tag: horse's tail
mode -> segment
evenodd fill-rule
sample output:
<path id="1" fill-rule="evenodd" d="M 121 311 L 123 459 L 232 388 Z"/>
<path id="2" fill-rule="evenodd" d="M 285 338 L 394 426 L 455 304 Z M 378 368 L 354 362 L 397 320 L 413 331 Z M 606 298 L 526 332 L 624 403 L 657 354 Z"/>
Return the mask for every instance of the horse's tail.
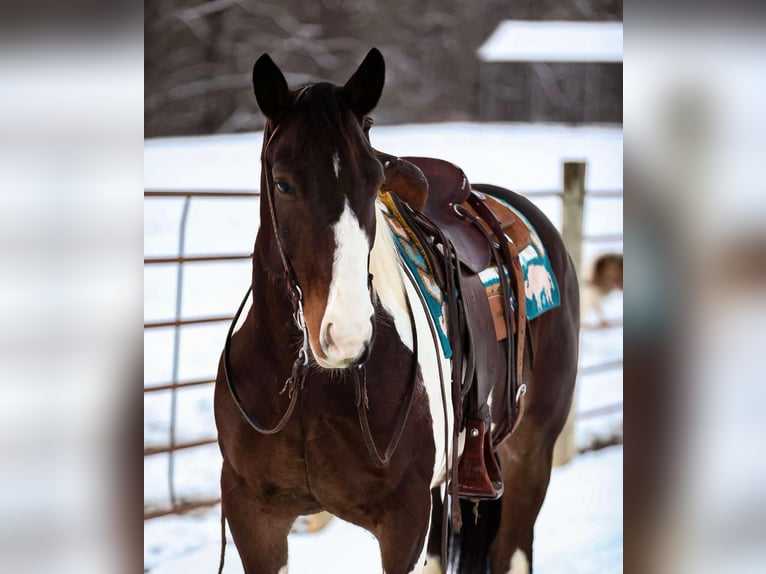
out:
<path id="1" fill-rule="evenodd" d="M 223 502 L 221 504 L 221 546 L 220 557 L 219 561 L 218 574 L 222 574 L 224 566 L 225 559 L 226 537 L 226 523 L 224 511 Z"/>
<path id="2" fill-rule="evenodd" d="M 499 527 L 502 507 L 502 498 L 494 501 L 483 501 L 477 504 L 464 500 L 459 501 L 463 520 L 462 528 L 459 534 L 451 530 L 450 543 L 450 560 L 455 574 L 486 574 L 491 571 L 490 556 L 490 547 L 497 533 Z"/>

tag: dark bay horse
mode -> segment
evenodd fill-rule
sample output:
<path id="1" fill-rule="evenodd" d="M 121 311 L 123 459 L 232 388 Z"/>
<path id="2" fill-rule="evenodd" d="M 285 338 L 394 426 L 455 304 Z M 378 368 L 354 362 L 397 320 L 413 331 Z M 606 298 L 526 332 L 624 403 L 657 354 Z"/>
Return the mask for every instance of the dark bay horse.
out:
<path id="1" fill-rule="evenodd" d="M 447 479 L 447 464 L 455 444 L 442 430 L 453 423 L 452 398 L 442 388 L 439 374 L 450 376 L 449 363 L 429 331 L 429 318 L 402 266 L 376 199 L 385 175 L 363 132 L 363 119 L 377 104 L 384 85 L 384 61 L 374 48 L 344 86 L 320 82 L 296 91 L 289 89 L 282 73 L 266 54 L 254 64 L 253 79 L 256 101 L 268 120 L 262 156 L 260 224 L 253 254 L 252 297 L 241 322 L 232 328 L 219 368 L 215 392 L 215 415 L 222 456 L 222 508 L 247 574 L 282 574 L 288 570 L 287 535 L 296 517 L 325 510 L 370 531 L 378 538 L 385 573 L 442 572 L 440 488 Z M 481 189 L 511 202 L 534 225 L 547 251 L 560 288 L 561 304 L 530 322 L 529 333 L 535 352 L 534 366 L 526 371 L 523 415 L 514 433 L 498 449 L 505 485 L 501 500 L 480 503 L 476 522 L 469 506 L 460 532 L 452 536 L 451 567 L 458 572 L 531 572 L 533 527 L 548 486 L 554 443 L 568 415 L 576 376 L 579 314 L 577 279 L 558 231 L 526 198 L 488 185 Z M 384 464 L 371 455 L 372 449 L 383 451 Z M 367 376 L 363 385 L 359 381 L 361 364 Z"/>

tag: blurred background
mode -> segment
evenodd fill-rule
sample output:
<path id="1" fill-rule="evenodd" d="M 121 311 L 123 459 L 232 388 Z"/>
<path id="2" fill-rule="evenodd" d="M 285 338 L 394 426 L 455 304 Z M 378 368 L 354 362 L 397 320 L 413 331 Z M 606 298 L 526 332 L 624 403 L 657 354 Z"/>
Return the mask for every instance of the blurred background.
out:
<path id="1" fill-rule="evenodd" d="M 571 420 L 557 448 L 554 474 L 535 538 L 536 572 L 615 573 L 622 569 L 622 440 L 623 432 L 622 343 L 623 149 L 622 116 L 623 41 L 621 1 L 590 2 L 489 0 L 436 2 L 341 0 L 315 2 L 238 0 L 170 1 L 145 5 L 144 280 L 144 568 L 155 574 L 206 572 L 215 568 L 218 556 L 220 460 L 212 415 L 212 388 L 221 348 L 232 314 L 251 279 L 250 254 L 259 222 L 259 155 L 265 118 L 259 113 L 252 92 L 252 64 L 264 51 L 270 54 L 292 86 L 322 80 L 344 84 L 373 45 L 383 53 L 387 79 L 370 134 L 373 146 L 390 154 L 438 157 L 462 166 L 470 181 L 496 183 L 528 196 L 562 231 L 581 278 L 584 308 L 579 382 Z M 380 571 L 379 551 L 372 535 L 337 519 L 313 517 L 300 520 L 290 538 L 290 574 L 329 572 L 336 574 Z M 232 544 L 226 572 L 242 572 Z M 568 536 L 561 535 L 572 522 L 589 525 Z"/>
<path id="2" fill-rule="evenodd" d="M 764 572 L 766 524 L 763 394 L 766 304 L 765 192 L 761 170 L 766 152 L 765 20 L 758 2 L 659 2 L 631 0 L 610 12 L 594 2 L 551 3 L 546 15 L 530 12 L 549 3 L 515 2 L 496 12 L 467 1 L 455 29 L 440 40 L 449 44 L 464 25 L 483 23 L 459 56 L 475 61 L 466 71 L 477 90 L 466 90 L 466 103 L 409 129 L 386 121 L 424 122 L 431 109 L 420 107 L 422 117 L 393 119 L 409 111 L 389 104 L 387 89 L 373 133 L 387 151 L 445 153 L 483 179 L 490 177 L 520 191 L 560 191 L 563 160 L 587 161 L 586 189 L 599 192 L 622 186 L 622 129 L 616 123 L 575 125 L 567 119 L 520 125 L 526 118 L 481 116 L 482 65 L 476 51 L 505 19 L 626 20 L 623 119 L 628 144 L 625 154 L 625 223 L 630 261 L 625 313 L 624 421 L 629 438 L 624 460 L 620 445 L 581 455 L 555 472 L 536 535 L 537 560 L 551 559 L 552 572 L 594 568 L 578 534 L 606 541 L 598 572 L 608 572 L 621 558 L 626 572 Z M 166 362 L 164 378 L 140 376 L 144 323 L 174 318 L 176 283 L 157 288 L 171 300 L 152 316 L 141 306 L 151 256 L 176 258 L 183 197 L 175 220 L 158 215 L 167 243 L 147 252 L 143 242 L 154 226 L 145 190 L 237 189 L 255 194 L 260 121 L 246 79 L 238 88 L 241 100 L 207 127 L 196 124 L 151 127 L 151 110 L 163 104 L 149 77 L 153 65 L 172 75 L 177 67 L 148 44 L 154 25 L 190 39 L 172 49 L 201 50 L 202 41 L 172 14 L 180 7 L 165 2 L 6 1 L 0 21 L 0 268 L 0 569 L 4 572 L 106 572 L 185 567 L 184 573 L 216 561 L 215 507 L 195 524 L 189 516 L 139 520 L 138 509 L 168 508 L 167 489 L 147 505 L 144 461 L 147 431 L 138 405 L 147 387 L 172 377 Z M 334 71 L 310 68 L 311 60 L 289 63 L 303 42 L 281 31 L 278 39 L 228 65 L 244 76 L 260 51 L 268 51 L 296 82 L 311 74 L 342 83 L 369 46 L 341 55 L 327 47 L 343 63 Z M 192 229 L 193 247 L 249 251 L 256 227 L 250 216 L 257 208 L 244 208 L 240 223 L 206 228 L 233 230 L 235 245 L 210 245 L 209 237 Z M 396 30 L 374 26 L 366 32 L 383 51 L 393 75 L 398 42 L 389 40 Z M 418 6 L 403 13 L 383 7 L 379 18 L 399 16 L 404 26 L 427 12 Z M 198 70 L 175 86 L 212 79 L 199 71 L 208 57 L 187 58 Z M 298 555 L 316 556 L 316 538 L 296 536 Z M 209 464 L 182 473 L 210 488 Z M 347 546 L 370 551 L 370 541 L 345 531 Z M 482 172 L 483 156 L 508 163 L 508 169 Z M 595 507 L 607 519 L 595 522 L 570 511 Z M 615 553 L 623 511 L 613 500 L 624 500 L 624 553 Z M 240 106 L 253 124 L 224 125 Z M 550 198 L 546 210 L 560 224 L 561 198 Z M 259 42 L 256 27 L 241 33 L 236 42 Z M 167 484 L 167 472 L 160 471 L 148 484 Z M 161 359 L 172 362 L 173 333 Z M 314 5 L 288 11 L 298 20 Z M 425 58 L 416 41 L 406 52 Z M 222 220 L 233 219 L 231 206 L 222 208 Z M 167 441 L 168 425 L 152 436 Z M 170 268 L 165 281 L 176 281 L 177 270 Z M 155 411 L 169 417 L 168 401 Z M 207 143 L 187 136 L 206 133 Z M 585 265 L 597 255 L 584 252 Z M 588 220 L 609 220 L 599 213 Z"/>
<path id="3" fill-rule="evenodd" d="M 311 81 L 347 79 L 370 48 L 375 45 L 386 57 L 386 88 L 375 114 L 377 124 L 463 120 L 594 122 L 620 122 L 622 118 L 622 61 L 597 62 L 504 58 L 497 50 L 476 54 L 503 20 L 540 21 L 622 21 L 622 0 L 538 0 L 436 0 L 324 0 L 313 2 L 294 0 L 169 0 L 145 4 L 145 135 L 149 137 L 188 134 L 226 133 L 262 129 L 264 118 L 256 112 L 252 95 L 252 63 L 265 51 L 282 67 L 291 86 Z M 551 51 L 577 40 L 555 35 L 537 44 Z"/>

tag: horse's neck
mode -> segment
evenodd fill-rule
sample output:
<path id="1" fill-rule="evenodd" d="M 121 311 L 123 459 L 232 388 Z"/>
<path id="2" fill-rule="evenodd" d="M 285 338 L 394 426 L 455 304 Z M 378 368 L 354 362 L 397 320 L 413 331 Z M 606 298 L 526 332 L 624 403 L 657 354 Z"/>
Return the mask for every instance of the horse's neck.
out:
<path id="1" fill-rule="evenodd" d="M 273 346 L 275 350 L 287 348 L 293 349 L 293 341 L 297 328 L 294 327 L 292 306 L 286 292 L 286 284 L 281 274 L 281 267 L 274 268 L 275 261 L 279 262 L 279 256 L 275 253 L 269 253 L 268 244 L 274 245 L 259 234 L 254 251 L 252 275 L 253 297 L 252 319 L 253 324 L 257 332 L 265 334 L 263 343 Z"/>

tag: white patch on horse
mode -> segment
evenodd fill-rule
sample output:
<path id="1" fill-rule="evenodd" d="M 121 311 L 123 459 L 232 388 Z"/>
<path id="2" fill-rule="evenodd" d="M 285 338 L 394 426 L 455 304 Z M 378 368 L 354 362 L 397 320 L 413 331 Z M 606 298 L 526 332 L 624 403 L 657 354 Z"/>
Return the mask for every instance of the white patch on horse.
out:
<path id="1" fill-rule="evenodd" d="M 431 555 L 427 555 L 426 564 L 422 574 L 442 574 L 442 571 L 440 561 L 440 557 Z"/>
<path id="2" fill-rule="evenodd" d="M 277 574 L 288 574 L 288 567 L 287 565 L 283 565 L 279 570 Z"/>
<path id="3" fill-rule="evenodd" d="M 433 320 L 425 304 L 421 302 L 417 292 L 418 287 L 405 265 L 402 268 L 407 276 L 405 283 L 407 294 L 411 302 L 418 336 L 418 360 L 429 404 L 429 409 L 432 420 L 432 430 L 435 447 L 434 469 L 430 486 L 433 488 L 445 480 L 447 472 L 447 465 L 453 446 L 451 442 L 452 436 L 453 412 L 451 394 L 449 386 L 451 375 L 451 361 L 444 356 L 440 341 L 433 339 L 429 325 Z M 447 408 L 446 416 L 448 432 L 446 450 L 444 433 L 445 417 L 442 401 L 442 382 L 439 377 L 439 363 L 441 363 L 441 368 L 444 379 Z M 459 438 L 459 454 L 461 450 L 460 438 L 464 437 L 464 431 Z"/>
<path id="4" fill-rule="evenodd" d="M 428 523 L 426 529 L 426 534 L 420 554 L 415 563 L 413 568 L 408 574 L 425 574 L 427 566 L 427 558 L 428 535 L 431 525 L 431 520 L 432 502 L 430 496 L 429 497 Z"/>
<path id="5" fill-rule="evenodd" d="M 389 231 L 385 218 L 381 212 L 382 204 L 378 203 L 376 207 L 376 232 L 374 245 L 370 254 L 370 272 L 373 276 L 373 286 L 380 302 L 383 307 L 394 320 L 394 325 L 401 341 L 411 352 L 413 348 L 413 341 L 411 325 L 409 316 L 397 249 Z"/>
<path id="6" fill-rule="evenodd" d="M 511 558 L 508 574 L 529 574 L 530 570 L 528 560 L 525 554 L 522 550 L 517 548 Z"/>
<path id="7" fill-rule="evenodd" d="M 332 276 L 327 303 L 321 327 L 321 338 L 326 361 L 316 357 L 320 365 L 329 368 L 344 367 L 362 353 L 372 337 L 372 321 L 374 310 L 368 288 L 368 273 L 367 264 L 370 247 L 369 240 L 347 200 L 338 222 L 332 226 L 336 246 L 332 270 Z"/>
<path id="8" fill-rule="evenodd" d="M 340 160 L 338 151 L 336 150 L 332 157 L 333 167 L 334 172 L 337 180 L 338 177 L 339 179 L 340 164 Z"/>
<path id="9" fill-rule="evenodd" d="M 431 315 L 421 302 L 417 292 L 417 286 L 407 270 L 400 262 L 398 251 L 390 234 L 386 220 L 381 211 L 386 208 L 378 202 L 376 214 L 377 222 L 375 243 L 370 255 L 370 271 L 373 275 L 373 285 L 383 308 L 393 317 L 395 327 L 402 343 L 411 351 L 413 350 L 413 337 L 407 303 L 407 297 L 411 304 L 418 336 L 418 360 L 428 400 L 433 426 L 432 430 L 435 447 L 435 459 L 431 487 L 437 486 L 445 479 L 448 457 L 445 456 L 444 415 L 441 384 L 439 377 L 439 361 L 447 386 L 450 380 L 451 362 L 444 357 L 440 342 L 432 340 L 429 324 L 432 320 Z M 446 440 L 451 441 L 453 416 L 451 402 L 451 390 L 446 388 L 448 436 Z M 447 452 L 451 452 L 451 443 Z M 462 432 L 460 438 L 465 438 Z"/>

